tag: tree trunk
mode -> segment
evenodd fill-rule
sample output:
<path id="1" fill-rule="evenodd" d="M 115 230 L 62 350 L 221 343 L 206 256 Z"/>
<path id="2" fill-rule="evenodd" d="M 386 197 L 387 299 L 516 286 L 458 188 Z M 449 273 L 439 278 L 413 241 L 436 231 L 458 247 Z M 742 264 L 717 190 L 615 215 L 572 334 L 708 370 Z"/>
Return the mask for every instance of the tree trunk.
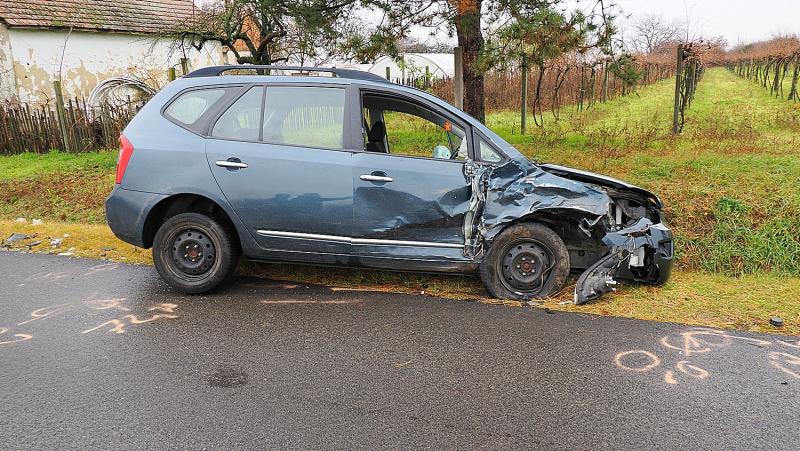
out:
<path id="1" fill-rule="evenodd" d="M 458 38 L 458 43 L 462 50 L 464 90 L 464 111 L 481 121 L 485 122 L 484 93 L 484 74 L 477 66 L 479 54 L 483 50 L 484 42 L 480 26 L 481 8 L 482 0 L 456 0 L 457 6 L 457 14 L 455 20 L 455 25 Z"/>

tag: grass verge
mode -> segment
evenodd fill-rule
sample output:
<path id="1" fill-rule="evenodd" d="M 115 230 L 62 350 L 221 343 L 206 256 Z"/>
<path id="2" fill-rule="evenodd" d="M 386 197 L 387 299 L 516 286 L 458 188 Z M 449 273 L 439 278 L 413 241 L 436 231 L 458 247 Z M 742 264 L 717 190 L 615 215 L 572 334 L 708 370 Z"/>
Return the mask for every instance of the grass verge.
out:
<path id="1" fill-rule="evenodd" d="M 626 286 L 596 302 L 581 306 L 571 305 L 572 286 L 557 297 L 543 301 L 540 307 L 554 310 L 672 322 L 723 328 L 733 328 L 758 332 L 775 332 L 800 335 L 800 303 L 796 300 L 800 289 L 800 278 L 771 275 L 751 275 L 737 278 L 689 271 L 676 271 L 664 287 Z M 266 264 L 242 261 L 238 270 L 240 274 L 301 283 L 326 285 L 336 289 L 381 291 L 395 293 L 422 294 L 452 299 L 521 306 L 521 303 L 487 298 L 479 279 L 459 276 L 404 274 L 376 271 L 277 264 Z M 14 244 L 13 248 L 25 252 L 56 254 L 69 251 L 72 256 L 138 264 L 152 264 L 151 252 L 117 240 L 106 225 L 47 223 L 39 225 L 23 224 L 10 221 L 0 221 L 0 237 L 7 238 L 13 233 L 25 233 L 29 238 Z M 770 316 L 781 316 L 787 325 L 778 330 L 769 324 Z M 50 239 L 60 238 L 63 242 L 56 249 L 50 245 Z"/>

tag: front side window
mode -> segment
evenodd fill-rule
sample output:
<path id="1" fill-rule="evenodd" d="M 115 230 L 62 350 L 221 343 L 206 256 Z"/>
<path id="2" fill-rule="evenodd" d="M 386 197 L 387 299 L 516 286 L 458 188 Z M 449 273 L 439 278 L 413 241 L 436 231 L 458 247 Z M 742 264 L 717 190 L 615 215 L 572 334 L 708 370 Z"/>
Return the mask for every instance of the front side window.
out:
<path id="1" fill-rule="evenodd" d="M 230 88 L 213 88 L 209 89 L 194 90 L 183 93 L 177 98 L 165 109 L 164 114 L 170 118 L 184 125 L 189 126 L 195 125 L 206 112 L 230 90 Z"/>
<path id="2" fill-rule="evenodd" d="M 253 87 L 248 91 L 228 108 L 223 115 L 219 117 L 213 128 L 211 135 L 216 138 L 231 139 L 247 141 L 258 141 L 259 139 L 264 87 Z"/>
<path id="3" fill-rule="evenodd" d="M 465 160 L 469 158 L 468 143 L 464 129 L 443 115 L 408 100 L 374 94 L 365 94 L 362 99 L 363 107 L 365 150 L 371 152 L 449 160 Z"/>
<path id="4" fill-rule="evenodd" d="M 343 149 L 343 138 L 346 96 L 344 89 L 331 87 L 293 87 L 271 86 L 267 88 L 263 126 L 263 141 L 269 143 L 320 148 Z"/>

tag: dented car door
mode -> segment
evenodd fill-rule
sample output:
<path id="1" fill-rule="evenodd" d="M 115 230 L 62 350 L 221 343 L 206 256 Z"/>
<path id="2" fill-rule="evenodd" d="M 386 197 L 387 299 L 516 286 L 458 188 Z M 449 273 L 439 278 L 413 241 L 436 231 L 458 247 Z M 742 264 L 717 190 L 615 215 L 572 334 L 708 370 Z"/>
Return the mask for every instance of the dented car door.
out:
<path id="1" fill-rule="evenodd" d="M 385 262 L 386 258 L 401 259 L 463 260 L 464 236 L 463 227 L 466 214 L 470 207 L 471 189 L 468 178 L 464 175 L 464 162 L 460 161 L 417 158 L 380 153 L 363 152 L 354 155 L 354 211 L 352 252 L 366 265 L 380 267 L 393 266 L 397 263 Z"/>

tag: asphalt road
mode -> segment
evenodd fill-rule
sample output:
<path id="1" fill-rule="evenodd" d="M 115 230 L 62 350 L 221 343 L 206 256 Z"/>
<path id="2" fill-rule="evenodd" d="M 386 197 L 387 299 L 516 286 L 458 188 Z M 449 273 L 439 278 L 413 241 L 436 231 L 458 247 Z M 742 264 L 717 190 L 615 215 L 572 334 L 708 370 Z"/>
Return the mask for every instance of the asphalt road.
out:
<path id="1" fill-rule="evenodd" d="M 173 448 L 429 448 L 646 449 L 798 449 L 800 441 L 800 343 L 797 338 L 713 331 L 676 325 L 465 302 L 392 294 L 344 291 L 244 278 L 212 296 L 182 296 L 170 291 L 151 268 L 56 257 L 1 252 L 0 267 L 0 449 Z"/>

